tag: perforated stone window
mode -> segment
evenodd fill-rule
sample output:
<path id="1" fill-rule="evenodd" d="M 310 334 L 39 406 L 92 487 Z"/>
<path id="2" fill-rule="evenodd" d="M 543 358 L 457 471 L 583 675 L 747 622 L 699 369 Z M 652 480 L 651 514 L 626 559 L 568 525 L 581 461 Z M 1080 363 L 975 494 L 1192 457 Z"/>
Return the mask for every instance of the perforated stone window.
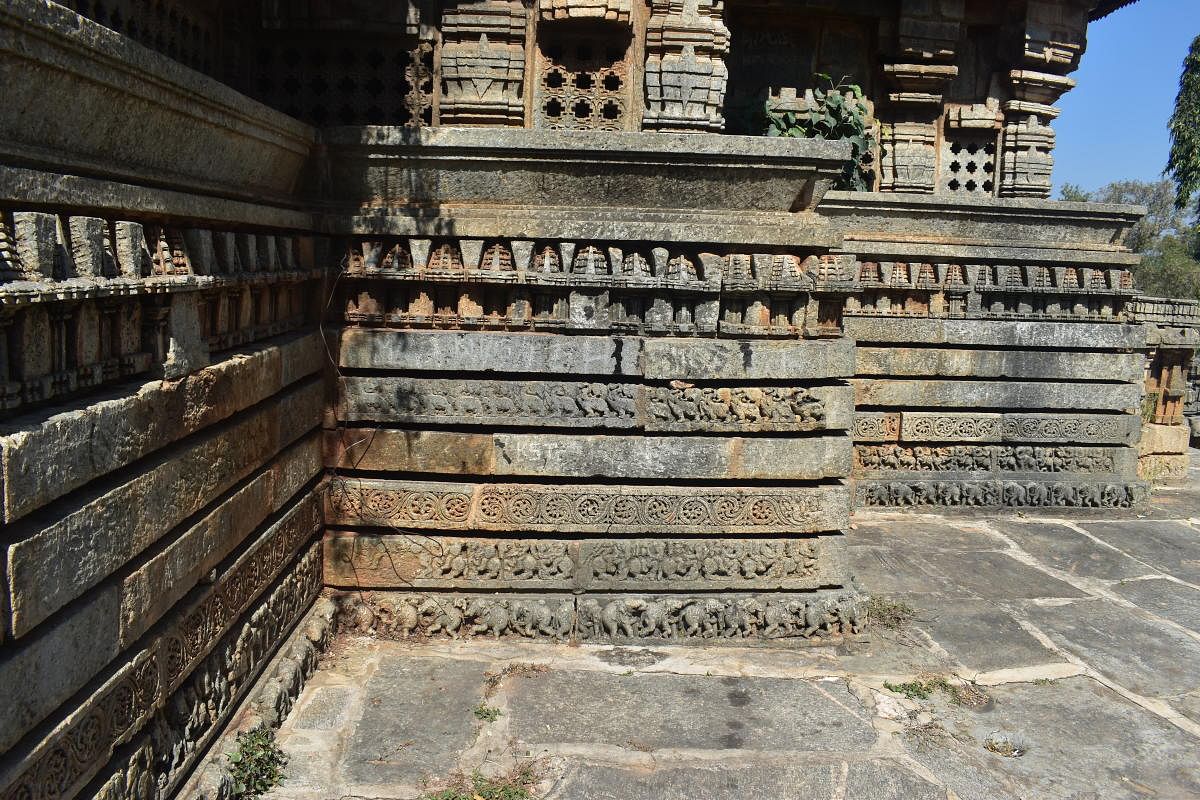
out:
<path id="1" fill-rule="evenodd" d="M 534 126 L 546 129 L 624 130 L 630 127 L 631 72 L 629 59 L 630 39 L 627 28 L 613 25 L 582 25 L 573 22 L 543 24 L 539 29 L 538 66 L 534 111 Z"/>
<path id="2" fill-rule="evenodd" d="M 946 133 L 942 147 L 939 181 L 939 191 L 946 193 L 990 196 L 995 194 L 996 152 L 995 136 L 990 130 L 982 133 L 956 131 Z"/>
<path id="3" fill-rule="evenodd" d="M 267 35 L 257 45 L 255 72 L 247 78 L 248 90 L 265 103 L 313 125 L 396 125 L 414 127 L 433 125 L 435 84 L 433 47 L 429 42 L 398 41 L 393 37 L 375 37 L 326 32 L 301 36 L 289 31 L 280 35 Z"/>
<path id="4" fill-rule="evenodd" d="M 168 0 L 64 0 L 63 4 L 85 17 L 125 35 L 143 45 L 199 71 L 214 75 L 219 68 L 214 31 L 216 21 L 213 15 L 215 9 L 206 10 L 206 3 Z"/>

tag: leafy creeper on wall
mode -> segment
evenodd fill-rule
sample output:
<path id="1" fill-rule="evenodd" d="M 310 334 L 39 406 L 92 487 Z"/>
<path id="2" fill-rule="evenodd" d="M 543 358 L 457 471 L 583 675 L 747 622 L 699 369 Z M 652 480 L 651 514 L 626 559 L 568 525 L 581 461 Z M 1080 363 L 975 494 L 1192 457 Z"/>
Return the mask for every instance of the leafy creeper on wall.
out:
<path id="1" fill-rule="evenodd" d="M 869 191 L 873 184 L 874 139 L 870 129 L 871 125 L 870 112 L 860 86 L 842 79 L 835 84 L 829 74 L 817 73 L 816 78 L 825 84 L 811 90 L 811 103 L 807 92 L 802 110 L 776 108 L 771 100 L 765 105 L 766 135 L 770 137 L 797 138 L 818 138 L 835 141 L 849 141 L 852 147 L 851 156 L 845 166 L 836 188 L 857 191 Z"/>

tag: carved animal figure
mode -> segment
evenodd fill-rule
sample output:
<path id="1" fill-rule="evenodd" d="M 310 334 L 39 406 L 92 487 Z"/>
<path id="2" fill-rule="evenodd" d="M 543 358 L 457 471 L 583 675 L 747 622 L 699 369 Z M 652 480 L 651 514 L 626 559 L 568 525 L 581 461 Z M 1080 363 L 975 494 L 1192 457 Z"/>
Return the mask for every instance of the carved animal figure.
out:
<path id="1" fill-rule="evenodd" d="M 474 623 L 471 629 L 473 636 L 489 632 L 497 639 L 510 628 L 511 620 L 507 600 L 476 600 L 471 602 L 468 608 L 468 615 L 474 619 Z"/>
<path id="2" fill-rule="evenodd" d="M 678 607 L 671 601 L 646 601 L 641 603 L 640 611 L 641 631 L 642 636 L 656 636 L 661 635 L 668 638 L 674 637 L 675 629 L 671 623 L 670 615 L 673 606 Z"/>
<path id="3" fill-rule="evenodd" d="M 602 417 L 607 415 L 609 411 L 609 405 L 606 398 L 607 393 L 604 385 L 597 383 L 592 383 L 583 385 L 579 394 L 579 404 L 586 417 Z"/>
<path id="4" fill-rule="evenodd" d="M 633 600 L 628 601 L 612 600 L 600 611 L 600 620 L 606 634 L 610 637 L 621 635 L 631 638 L 636 638 L 636 629 L 629 604 L 635 604 L 639 601 Z"/>

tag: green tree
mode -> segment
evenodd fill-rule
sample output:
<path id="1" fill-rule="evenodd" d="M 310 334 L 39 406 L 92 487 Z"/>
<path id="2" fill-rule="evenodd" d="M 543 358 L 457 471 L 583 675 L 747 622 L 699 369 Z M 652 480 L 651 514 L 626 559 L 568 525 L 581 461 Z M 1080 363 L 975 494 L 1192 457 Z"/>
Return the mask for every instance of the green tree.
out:
<path id="1" fill-rule="evenodd" d="M 1176 207 L 1174 190 L 1170 181 L 1164 179 L 1157 181 L 1142 181 L 1130 180 L 1113 182 L 1092 193 L 1089 198 L 1092 202 L 1112 204 L 1130 204 L 1146 206 L 1148 213 L 1130 230 L 1125 243 L 1130 249 L 1142 253 L 1151 252 L 1165 235 L 1186 235 L 1191 223 L 1189 213 Z"/>
<path id="2" fill-rule="evenodd" d="M 1064 183 L 1060 190 L 1060 200 L 1072 202 L 1088 202 L 1092 199 L 1091 194 L 1078 185 L 1070 183 Z"/>
<path id="3" fill-rule="evenodd" d="M 1169 123 L 1171 138 L 1171 147 L 1166 170 L 1175 182 L 1175 203 L 1178 209 L 1186 208 L 1200 187 L 1200 35 L 1193 40 L 1183 64 L 1179 88 L 1174 111 Z"/>

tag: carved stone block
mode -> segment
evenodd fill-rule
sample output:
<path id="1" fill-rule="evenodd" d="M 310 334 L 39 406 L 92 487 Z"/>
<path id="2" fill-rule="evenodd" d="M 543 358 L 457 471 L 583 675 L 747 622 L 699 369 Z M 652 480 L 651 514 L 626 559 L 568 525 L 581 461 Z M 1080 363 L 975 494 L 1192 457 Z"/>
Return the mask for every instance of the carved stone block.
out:
<path id="1" fill-rule="evenodd" d="M 420 635 L 456 638 L 504 637 L 625 643 L 643 643 L 647 641 L 674 641 L 688 643 L 781 639 L 819 644 L 857 635 L 864 630 L 868 619 L 859 595 L 851 589 L 802 594 L 635 595 L 582 596 L 521 594 L 483 595 L 380 593 L 342 595 L 338 619 L 340 628 L 398 638 Z"/>
<path id="2" fill-rule="evenodd" d="M 862 507 L 909 507 L 924 506 L 1128 508 L 1146 498 L 1148 491 L 1146 484 L 1134 481 L 1096 483 L 1068 481 L 1047 481 L 1043 478 L 1035 481 L 975 480 L 875 481 L 863 480 L 857 482 L 856 503 Z"/>
<path id="3" fill-rule="evenodd" d="M 1133 448 L 1017 445 L 870 445 L 860 444 L 855 447 L 854 475 L 872 477 L 905 473 L 933 472 L 940 473 L 1022 473 L 1032 475 L 1042 473 L 1100 475 L 1132 478 L 1136 467 L 1136 455 Z"/>
<path id="4" fill-rule="evenodd" d="M 843 485 L 778 488 L 601 486 L 517 484 L 472 484 L 348 478 L 334 481 L 325 492 L 330 524 L 452 531 L 519 531 L 565 533 L 738 535 L 743 534 L 788 534 L 838 530 L 848 525 L 848 490 Z"/>
<path id="5" fill-rule="evenodd" d="M 339 587 L 381 589 L 474 589 L 627 591 L 781 590 L 810 590 L 843 582 L 842 544 L 840 536 L 820 536 L 779 539 L 492 539 L 358 533 L 330 533 L 325 540 L 326 583 Z"/>
<path id="6" fill-rule="evenodd" d="M 1136 415 L 1080 414 L 1065 412 L 1058 414 L 989 413 L 969 412 L 880 412 L 860 411 L 855 414 L 854 439 L 860 442 L 901 441 L 922 442 L 992 442 L 1035 443 L 1042 442 L 1127 445 L 1135 443 L 1141 424 Z"/>
<path id="7" fill-rule="evenodd" d="M 440 121 L 447 125 L 502 125 L 519 126 L 524 122 L 525 110 L 521 92 L 525 70 L 526 13 L 520 0 L 486 0 L 479 2 L 455 1 L 447 5 L 442 17 L 441 73 L 445 88 L 441 101 Z"/>
<path id="8" fill-rule="evenodd" d="M 850 387 L 828 385 L 809 388 L 700 387 L 688 385 L 649 386 L 625 383 L 480 381 L 455 379 L 347 376 L 340 379 L 339 419 L 355 421 L 555 427 L 641 428 L 650 431 L 697 431 L 720 432 L 847 430 L 853 411 Z"/>

